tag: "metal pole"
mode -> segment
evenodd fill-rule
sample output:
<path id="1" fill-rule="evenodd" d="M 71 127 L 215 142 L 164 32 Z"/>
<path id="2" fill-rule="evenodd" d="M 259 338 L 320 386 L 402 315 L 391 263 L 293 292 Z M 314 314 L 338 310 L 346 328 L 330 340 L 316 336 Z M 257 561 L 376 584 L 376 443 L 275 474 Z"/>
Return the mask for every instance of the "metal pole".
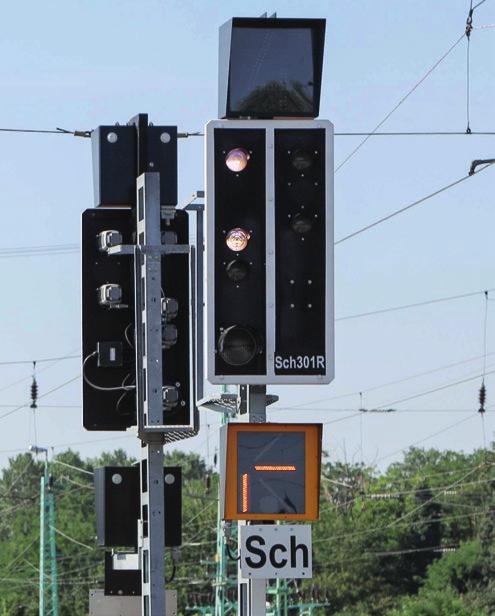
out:
<path id="1" fill-rule="evenodd" d="M 45 462 L 45 469 L 40 482 L 40 537 L 39 560 L 39 616 L 45 616 L 45 548 L 46 544 L 45 533 L 45 512 L 46 508 L 45 499 L 47 476 L 47 465 Z"/>
<path id="2" fill-rule="evenodd" d="M 55 496 L 49 480 L 48 487 L 48 503 L 49 525 L 50 560 L 51 580 L 51 604 L 52 608 L 51 613 L 52 616 L 59 616 L 58 591 L 57 560 L 56 549 L 56 543 L 55 526 L 56 522 L 55 513 Z"/>
<path id="3" fill-rule="evenodd" d="M 241 577 L 240 566 L 238 572 L 238 616 L 266 616 L 266 585 L 267 581 L 264 579 L 253 579 L 245 580 Z M 247 405 L 248 421 L 251 423 L 266 423 L 266 385 L 249 385 L 245 388 Z"/>
<path id="4" fill-rule="evenodd" d="M 216 556 L 217 560 L 216 565 L 215 594 L 215 616 L 224 616 L 225 612 L 225 605 L 227 581 L 227 565 L 226 560 L 225 537 L 222 528 L 222 523 L 220 507 L 220 502 L 221 496 L 220 492 L 221 488 L 221 484 L 219 481 L 218 492 L 217 521 L 217 530 Z M 221 424 L 225 425 L 228 420 L 227 413 L 222 414 Z M 228 393 L 228 386 L 222 385 L 222 393 Z"/>
<path id="5" fill-rule="evenodd" d="M 142 616 L 165 616 L 165 574 L 164 551 L 165 546 L 164 529 L 164 476 L 163 465 L 164 461 L 163 448 L 163 437 L 160 433 L 142 445 L 141 454 L 141 523 L 140 528 L 142 591 Z"/>
<path id="6" fill-rule="evenodd" d="M 161 253 L 156 250 L 162 245 L 161 232 L 159 173 L 145 173 L 137 178 L 137 232 L 138 244 L 135 251 L 136 382 L 136 395 L 139 435 L 142 442 L 140 471 L 141 497 L 141 507 L 138 543 L 140 547 L 142 591 L 142 616 L 166 616 L 165 593 L 165 519 L 163 455 L 164 434 L 160 427 L 163 423 L 162 342 L 161 287 Z"/>

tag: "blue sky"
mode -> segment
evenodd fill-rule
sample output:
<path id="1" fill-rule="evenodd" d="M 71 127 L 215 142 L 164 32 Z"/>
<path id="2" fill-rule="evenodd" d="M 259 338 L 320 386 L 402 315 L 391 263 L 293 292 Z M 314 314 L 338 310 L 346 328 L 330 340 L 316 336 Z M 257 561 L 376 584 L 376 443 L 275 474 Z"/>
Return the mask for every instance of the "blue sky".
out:
<path id="1" fill-rule="evenodd" d="M 217 28 L 231 16 L 255 16 L 276 11 L 280 17 L 322 17 L 328 19 L 320 117 L 330 119 L 338 132 L 371 130 L 463 33 L 469 5 L 466 0 L 325 2 L 221 2 L 160 0 L 54 1 L 3 6 L 0 39 L 0 72 L 1 128 L 90 129 L 100 124 L 123 123 L 138 112 L 147 112 L 154 123 L 177 124 L 181 131 L 197 131 L 217 113 Z M 387 463 L 401 456 L 394 452 L 437 432 L 424 445 L 470 450 L 483 444 L 481 420 L 476 414 L 479 379 L 395 405 L 396 414 L 355 416 L 361 402 L 359 394 L 333 400 L 338 395 L 362 391 L 364 407 L 378 406 L 482 373 L 484 298 L 479 296 L 336 323 L 336 380 L 328 386 L 270 388 L 282 398 L 269 417 L 275 420 L 336 422 L 325 426 L 324 446 L 332 458 Z M 494 167 L 404 214 L 336 247 L 336 317 L 495 287 L 493 227 Z M 70 136 L 0 133 L 0 170 L 2 229 L 0 248 L 79 243 L 80 213 L 93 205 L 90 141 Z M 495 157 L 495 136 L 464 136 L 454 137 L 373 137 L 335 176 L 336 239 L 465 175 L 472 159 Z M 0 256 L 2 299 L 0 306 L 0 362 L 75 355 L 80 349 L 80 271 L 78 254 L 9 258 Z M 464 39 L 381 128 L 390 131 L 466 130 L 466 43 Z M 55 408 L 40 407 L 37 413 L 38 444 L 59 449 L 69 442 L 85 456 L 119 445 L 137 452 L 137 441 L 128 435 L 83 432 L 80 415 L 80 382 L 76 380 L 43 399 L 44 405 L 67 405 Z M 0 463 L 35 440 L 32 412 L 24 408 L 2 419 L 1 415 L 26 402 L 29 392 L 31 365 L 0 366 L 0 450 Z M 494 131 L 494 67 L 495 28 L 475 29 L 471 37 L 471 130 Z M 192 138 L 179 142 L 179 190 L 181 201 L 203 185 L 203 139 Z M 39 365 L 40 395 L 80 374 L 78 359 Z M 216 445 L 218 416 L 204 414 L 201 434 L 180 447 L 212 455 Z M 495 24 L 495 3 L 488 0 L 474 13 L 474 27 Z M 336 137 L 335 158 L 337 165 L 359 142 L 359 138 Z M 369 392 L 369 388 L 459 362 L 456 366 Z M 494 351 L 494 302 L 489 302 L 487 351 Z M 494 375 L 487 375 L 488 405 L 495 403 Z M 485 414 L 486 440 L 493 439 L 494 414 Z M 495 356 L 487 357 L 488 371 L 495 366 Z M 305 410 L 287 409 L 300 404 Z"/>

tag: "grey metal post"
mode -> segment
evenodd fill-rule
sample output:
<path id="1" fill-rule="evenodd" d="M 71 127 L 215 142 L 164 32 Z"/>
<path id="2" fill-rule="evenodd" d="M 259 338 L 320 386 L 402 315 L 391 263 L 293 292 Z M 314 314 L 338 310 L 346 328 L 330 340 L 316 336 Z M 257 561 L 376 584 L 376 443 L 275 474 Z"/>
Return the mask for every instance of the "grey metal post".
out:
<path id="1" fill-rule="evenodd" d="M 49 483 L 47 496 L 48 500 L 49 533 L 50 556 L 51 594 L 51 603 L 52 607 L 50 612 L 51 616 L 59 616 L 58 585 L 58 572 L 56 546 L 56 533 L 55 495 Z"/>
<path id="2" fill-rule="evenodd" d="M 140 535 L 142 593 L 142 616 L 165 616 L 166 612 L 165 600 L 164 525 L 163 445 L 163 435 L 155 434 L 143 443 L 141 454 L 141 512 Z"/>
<path id="3" fill-rule="evenodd" d="M 39 616 L 45 616 L 45 583 L 46 579 L 45 572 L 46 540 L 45 530 L 46 528 L 45 516 L 46 512 L 46 488 L 48 477 L 47 465 L 45 463 L 45 469 L 40 482 L 40 534 L 39 557 Z"/>
<path id="4" fill-rule="evenodd" d="M 196 400 L 201 400 L 204 395 L 204 327 L 203 323 L 204 305 L 204 204 L 188 202 L 184 207 L 183 210 L 194 212 L 196 217 L 196 231 L 195 240 L 196 244 L 195 263 L 195 272 L 193 288 L 195 292 L 195 300 L 193 304 L 195 308 L 195 317 L 193 325 L 195 329 L 195 337 L 196 343 L 195 350 L 196 354 L 195 358 L 196 382 Z M 203 191 L 196 191 L 193 195 L 193 200 L 205 197 Z"/>
<path id="5" fill-rule="evenodd" d="M 139 530 L 139 541 L 141 561 L 142 596 L 142 616 L 166 616 L 165 596 L 165 555 L 163 450 L 164 436 L 160 431 L 153 432 L 153 427 L 163 425 L 162 362 L 161 269 L 161 239 L 159 173 L 144 173 L 137 180 L 137 243 L 135 251 L 136 357 L 136 393 L 139 435 L 142 441 L 141 458 L 141 506 Z"/>
<path id="6" fill-rule="evenodd" d="M 245 580 L 241 577 L 240 566 L 239 564 L 238 575 L 238 616 L 265 616 L 266 612 L 266 579 L 253 579 Z M 248 418 L 249 423 L 266 423 L 266 385 L 248 385 L 245 389 L 241 388 L 241 395 L 245 390 Z"/>

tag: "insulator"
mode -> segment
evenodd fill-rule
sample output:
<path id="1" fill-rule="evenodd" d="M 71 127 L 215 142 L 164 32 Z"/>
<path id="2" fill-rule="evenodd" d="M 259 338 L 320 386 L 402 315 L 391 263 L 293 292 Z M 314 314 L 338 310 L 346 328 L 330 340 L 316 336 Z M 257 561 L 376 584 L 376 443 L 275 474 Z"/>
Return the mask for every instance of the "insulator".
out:
<path id="1" fill-rule="evenodd" d="M 31 398 L 32 402 L 30 406 L 30 408 L 34 408 L 33 409 L 37 408 L 38 388 L 37 382 L 35 377 L 33 377 L 33 380 L 31 386 Z"/>
<path id="2" fill-rule="evenodd" d="M 479 393 L 479 403 L 480 405 L 479 412 L 484 414 L 485 410 L 486 392 L 486 388 L 484 382 L 483 382 L 480 388 Z"/>

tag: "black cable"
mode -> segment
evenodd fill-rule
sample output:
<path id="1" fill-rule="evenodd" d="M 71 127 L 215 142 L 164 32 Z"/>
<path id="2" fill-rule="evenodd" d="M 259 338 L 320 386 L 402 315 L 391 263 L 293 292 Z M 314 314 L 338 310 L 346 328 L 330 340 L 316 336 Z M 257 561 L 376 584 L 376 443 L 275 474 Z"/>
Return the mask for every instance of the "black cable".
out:
<path id="1" fill-rule="evenodd" d="M 236 561 L 240 560 L 240 554 L 236 556 L 233 555 L 230 548 L 228 541 L 226 542 L 225 543 L 226 549 L 228 556 L 231 560 Z"/>
<path id="2" fill-rule="evenodd" d="M 128 335 L 128 331 L 129 329 L 133 324 L 131 321 L 126 327 L 124 331 L 124 336 L 126 341 L 129 345 L 131 349 L 134 349 L 134 345 L 130 340 Z"/>
<path id="3" fill-rule="evenodd" d="M 174 580 L 176 573 L 176 564 L 177 563 L 173 562 L 172 567 L 172 571 L 171 575 L 166 581 L 167 584 L 172 582 Z"/>
<path id="4" fill-rule="evenodd" d="M 85 367 L 89 359 L 97 355 L 99 353 L 96 351 L 92 351 L 84 360 L 82 366 L 82 375 L 85 382 L 93 388 L 99 391 L 123 391 L 125 392 L 135 390 L 135 385 L 123 386 L 125 385 L 118 386 L 106 387 L 98 385 L 94 383 L 88 379 L 85 373 Z"/>

